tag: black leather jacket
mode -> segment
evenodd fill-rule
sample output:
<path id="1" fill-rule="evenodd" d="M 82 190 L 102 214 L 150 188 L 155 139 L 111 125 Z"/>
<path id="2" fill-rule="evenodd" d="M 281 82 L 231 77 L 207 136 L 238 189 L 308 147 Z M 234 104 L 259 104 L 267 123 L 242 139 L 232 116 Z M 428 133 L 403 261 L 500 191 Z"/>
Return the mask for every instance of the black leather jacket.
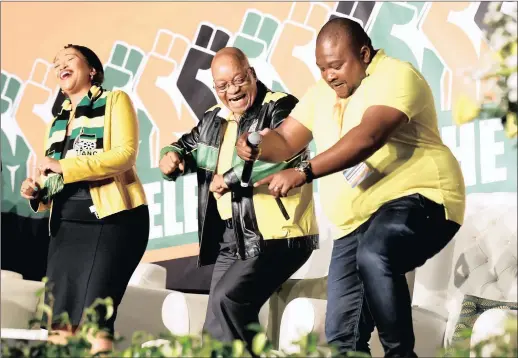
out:
<path id="1" fill-rule="evenodd" d="M 217 105 L 207 110 L 200 122 L 188 133 L 184 135 L 177 141 L 161 149 L 161 158 L 169 151 L 176 151 L 185 160 L 185 170 L 183 174 L 196 172 L 198 184 L 198 234 L 200 242 L 200 249 L 198 266 L 213 264 L 219 253 L 219 240 L 222 236 L 225 226 L 218 213 L 216 201 L 209 188 L 216 169 L 220 146 L 223 136 L 221 129 L 225 119 L 217 115 L 229 111 L 224 107 Z M 272 245 L 284 245 L 312 250 L 318 247 L 318 233 L 290 238 L 270 240 L 263 238 L 257 224 L 254 211 L 253 194 L 253 187 L 242 188 L 240 184 L 241 173 L 238 167 L 242 167 L 243 160 L 234 156 L 234 161 L 242 164 L 235 166 L 224 174 L 224 179 L 232 192 L 232 221 L 237 240 L 237 253 L 240 258 L 244 259 L 258 255 L 265 246 Z M 247 131 L 258 131 L 265 128 L 275 128 L 279 126 L 299 101 L 292 95 L 270 91 L 259 80 L 257 83 L 258 91 L 253 104 L 244 114 L 241 118 L 238 125 L 238 136 Z M 272 172 L 294 166 L 309 157 L 309 152 L 307 148 L 292 160 L 279 164 L 272 164 L 270 170 L 257 178 L 264 177 Z M 165 180 L 174 180 L 181 174 L 178 170 L 169 176 L 163 175 Z"/>

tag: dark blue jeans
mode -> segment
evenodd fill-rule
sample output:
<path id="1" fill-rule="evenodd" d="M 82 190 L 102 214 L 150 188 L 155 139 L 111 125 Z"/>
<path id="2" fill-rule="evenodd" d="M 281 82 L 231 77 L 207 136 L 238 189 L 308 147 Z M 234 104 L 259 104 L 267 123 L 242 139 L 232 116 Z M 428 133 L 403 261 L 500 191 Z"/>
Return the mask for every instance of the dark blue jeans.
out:
<path id="1" fill-rule="evenodd" d="M 326 321 L 326 336 L 329 343 L 336 345 L 341 353 L 352 351 L 370 353 L 369 341 L 375 325 L 378 330 L 380 340 L 384 348 L 386 357 L 417 357 L 413 351 L 415 340 L 413 330 L 411 308 L 411 300 L 405 274 L 420 266 L 446 246 L 461 226 L 456 223 L 446 220 L 443 206 L 435 203 L 418 194 L 414 194 L 388 202 L 372 215 L 370 219 L 350 234 L 334 242 L 328 277 L 328 295 Z"/>

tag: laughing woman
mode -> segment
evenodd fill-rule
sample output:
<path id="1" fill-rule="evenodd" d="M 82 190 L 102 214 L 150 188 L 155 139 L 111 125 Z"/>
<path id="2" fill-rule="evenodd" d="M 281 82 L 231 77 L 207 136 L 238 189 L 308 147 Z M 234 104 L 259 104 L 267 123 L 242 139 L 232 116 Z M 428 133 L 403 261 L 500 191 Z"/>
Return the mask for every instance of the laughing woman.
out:
<path id="1" fill-rule="evenodd" d="M 36 181 L 28 177 L 22 184 L 21 195 L 29 200 L 34 211 L 40 212 L 51 209 L 49 228 L 51 237 L 48 255 L 47 275 L 54 300 L 54 318 L 67 311 L 72 327 L 72 332 L 54 321 L 51 328 L 55 335 L 49 335 L 49 339 L 55 343 L 64 343 L 66 337 L 72 335 L 81 323 L 84 309 L 88 307 L 98 298 L 112 297 L 114 306 L 114 314 L 110 319 L 104 320 L 104 312 L 100 311 L 101 325 L 105 332 L 97 335 L 91 339 L 93 352 L 112 350 L 112 336 L 117 309 L 132 274 L 144 254 L 148 242 L 149 226 L 149 213 L 142 184 L 137 176 L 135 166 L 138 147 L 138 122 L 130 99 L 126 93 L 119 91 L 110 92 L 101 87 L 104 76 L 103 66 L 96 54 L 84 46 L 68 45 L 55 56 L 54 67 L 61 89 L 65 96 L 61 111 L 50 124 L 45 139 L 45 156 L 38 167 L 41 176 Z"/>

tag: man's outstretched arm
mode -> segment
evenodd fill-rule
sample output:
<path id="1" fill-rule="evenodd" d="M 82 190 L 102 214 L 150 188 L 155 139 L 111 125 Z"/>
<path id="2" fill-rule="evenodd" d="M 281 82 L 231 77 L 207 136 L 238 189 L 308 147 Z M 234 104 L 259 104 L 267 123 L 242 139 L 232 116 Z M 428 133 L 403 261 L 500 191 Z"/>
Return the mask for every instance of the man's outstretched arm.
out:
<path id="1" fill-rule="evenodd" d="M 384 145 L 393 133 L 402 125 L 408 122 L 409 120 L 406 114 L 394 108 L 386 106 L 371 106 L 364 114 L 361 123 L 357 126 L 353 128 L 334 145 L 332 147 L 318 155 L 310 161 L 315 178 L 318 178 L 341 171 L 354 166 L 362 162 L 368 158 Z"/>
<path id="2" fill-rule="evenodd" d="M 274 130 L 266 129 L 260 132 L 263 136 L 259 151 L 254 150 L 246 144 L 249 133 L 242 134 L 236 143 L 237 153 L 242 159 L 246 161 L 258 159 L 265 162 L 278 163 L 289 159 L 296 155 L 310 143 L 312 139 L 312 132 L 298 121 L 290 116 L 288 116 L 279 127 Z"/>
<path id="3" fill-rule="evenodd" d="M 314 178 L 322 177 L 337 172 L 341 171 L 360 163 L 369 157 L 385 144 L 392 134 L 402 125 L 408 122 L 408 118 L 406 114 L 396 109 L 385 106 L 373 106 L 366 111 L 360 124 L 352 129 L 334 145 L 326 151 L 320 154 L 310 161 Z M 286 196 L 291 189 L 301 186 L 306 182 L 306 177 L 294 169 L 287 169 L 281 172 L 273 174 L 256 182 L 253 186 L 267 185 L 271 194 L 275 196 Z"/>

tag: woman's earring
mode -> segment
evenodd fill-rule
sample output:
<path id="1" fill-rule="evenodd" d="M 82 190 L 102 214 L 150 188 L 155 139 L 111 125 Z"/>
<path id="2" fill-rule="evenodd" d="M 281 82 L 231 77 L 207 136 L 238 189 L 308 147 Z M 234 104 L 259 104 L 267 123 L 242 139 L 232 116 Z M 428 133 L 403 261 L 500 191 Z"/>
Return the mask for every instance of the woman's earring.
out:
<path id="1" fill-rule="evenodd" d="M 94 75 L 92 74 L 90 74 L 90 79 L 93 80 Z"/>

